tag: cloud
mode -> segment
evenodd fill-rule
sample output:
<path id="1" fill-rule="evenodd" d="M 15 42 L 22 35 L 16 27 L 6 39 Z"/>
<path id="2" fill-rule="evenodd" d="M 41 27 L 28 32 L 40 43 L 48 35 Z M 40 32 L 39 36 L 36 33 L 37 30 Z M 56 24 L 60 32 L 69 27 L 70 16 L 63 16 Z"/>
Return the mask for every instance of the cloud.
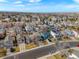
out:
<path id="1" fill-rule="evenodd" d="M 41 2 L 43 0 L 29 0 L 29 2 L 33 3 L 37 2 Z"/>
<path id="2" fill-rule="evenodd" d="M 26 5 L 21 4 L 17 4 L 13 6 L 21 7 L 24 7 Z"/>
<path id="3" fill-rule="evenodd" d="M 73 0 L 74 2 L 79 3 L 79 0 Z"/>
<path id="4" fill-rule="evenodd" d="M 21 1 L 17 1 L 13 3 L 18 4 L 22 3 L 22 1 Z"/>
<path id="5" fill-rule="evenodd" d="M 16 1 L 12 4 L 12 5 L 16 7 L 24 7 L 26 5 L 22 4 L 22 1 L 18 1 L 20 0 Z"/>
<path id="6" fill-rule="evenodd" d="M 74 4 L 72 5 L 65 5 L 66 8 L 79 8 L 79 5 Z"/>
<path id="7" fill-rule="evenodd" d="M 4 0 L 0 0 L 0 2 L 9 2 L 5 0 Z"/>

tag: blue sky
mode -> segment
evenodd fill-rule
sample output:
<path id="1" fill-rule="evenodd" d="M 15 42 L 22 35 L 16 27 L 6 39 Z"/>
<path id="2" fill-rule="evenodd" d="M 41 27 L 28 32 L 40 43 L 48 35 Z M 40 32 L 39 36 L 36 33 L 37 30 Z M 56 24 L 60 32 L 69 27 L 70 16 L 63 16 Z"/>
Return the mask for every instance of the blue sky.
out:
<path id="1" fill-rule="evenodd" d="M 14 11 L 19 12 L 78 12 L 79 10 L 79 0 L 0 0 L 0 11 L 11 11 L 16 12 Z"/>

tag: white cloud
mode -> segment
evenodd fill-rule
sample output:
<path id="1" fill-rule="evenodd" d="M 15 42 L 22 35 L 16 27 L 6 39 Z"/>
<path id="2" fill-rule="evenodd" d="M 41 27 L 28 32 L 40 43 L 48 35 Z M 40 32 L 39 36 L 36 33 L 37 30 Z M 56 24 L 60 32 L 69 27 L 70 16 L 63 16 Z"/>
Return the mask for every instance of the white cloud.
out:
<path id="1" fill-rule="evenodd" d="M 0 0 L 0 2 L 9 2 L 5 0 L 4 0 Z"/>
<path id="2" fill-rule="evenodd" d="M 16 1 L 13 3 L 13 6 L 18 7 L 22 7 L 26 6 L 22 4 L 22 1 L 18 1 L 20 0 Z"/>
<path id="3" fill-rule="evenodd" d="M 26 5 L 21 4 L 17 4 L 13 6 L 21 7 L 24 7 Z"/>
<path id="4" fill-rule="evenodd" d="M 66 8 L 79 8 L 79 5 L 65 5 Z"/>
<path id="5" fill-rule="evenodd" d="M 22 3 L 22 1 L 21 1 L 17 1 L 13 3 L 18 4 Z"/>
<path id="6" fill-rule="evenodd" d="M 36 2 L 41 2 L 41 0 L 30 0 L 28 1 L 33 3 Z"/>
<path id="7" fill-rule="evenodd" d="M 73 0 L 74 2 L 79 3 L 79 0 Z"/>

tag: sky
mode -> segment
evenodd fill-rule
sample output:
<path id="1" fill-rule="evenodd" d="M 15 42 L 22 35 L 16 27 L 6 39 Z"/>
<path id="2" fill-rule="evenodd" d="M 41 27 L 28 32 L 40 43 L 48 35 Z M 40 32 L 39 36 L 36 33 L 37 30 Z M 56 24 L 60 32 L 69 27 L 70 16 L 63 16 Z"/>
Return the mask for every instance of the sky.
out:
<path id="1" fill-rule="evenodd" d="M 0 11 L 4 11 L 15 12 L 46 12 L 48 13 L 51 12 L 49 13 L 54 12 L 79 12 L 79 0 L 0 0 Z"/>

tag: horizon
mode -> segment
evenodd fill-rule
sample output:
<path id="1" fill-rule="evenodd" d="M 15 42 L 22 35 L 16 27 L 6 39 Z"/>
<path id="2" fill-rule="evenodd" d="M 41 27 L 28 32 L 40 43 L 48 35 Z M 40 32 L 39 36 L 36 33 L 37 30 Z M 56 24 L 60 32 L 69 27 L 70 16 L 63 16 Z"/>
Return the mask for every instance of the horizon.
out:
<path id="1" fill-rule="evenodd" d="M 75 13 L 79 14 L 79 11 L 77 12 L 78 11 L 74 12 L 29 12 L 25 11 L 27 12 L 23 11 L 0 11 L 0 13 L 41 13 L 39 14 L 46 13 L 50 14 L 55 13 Z"/>

